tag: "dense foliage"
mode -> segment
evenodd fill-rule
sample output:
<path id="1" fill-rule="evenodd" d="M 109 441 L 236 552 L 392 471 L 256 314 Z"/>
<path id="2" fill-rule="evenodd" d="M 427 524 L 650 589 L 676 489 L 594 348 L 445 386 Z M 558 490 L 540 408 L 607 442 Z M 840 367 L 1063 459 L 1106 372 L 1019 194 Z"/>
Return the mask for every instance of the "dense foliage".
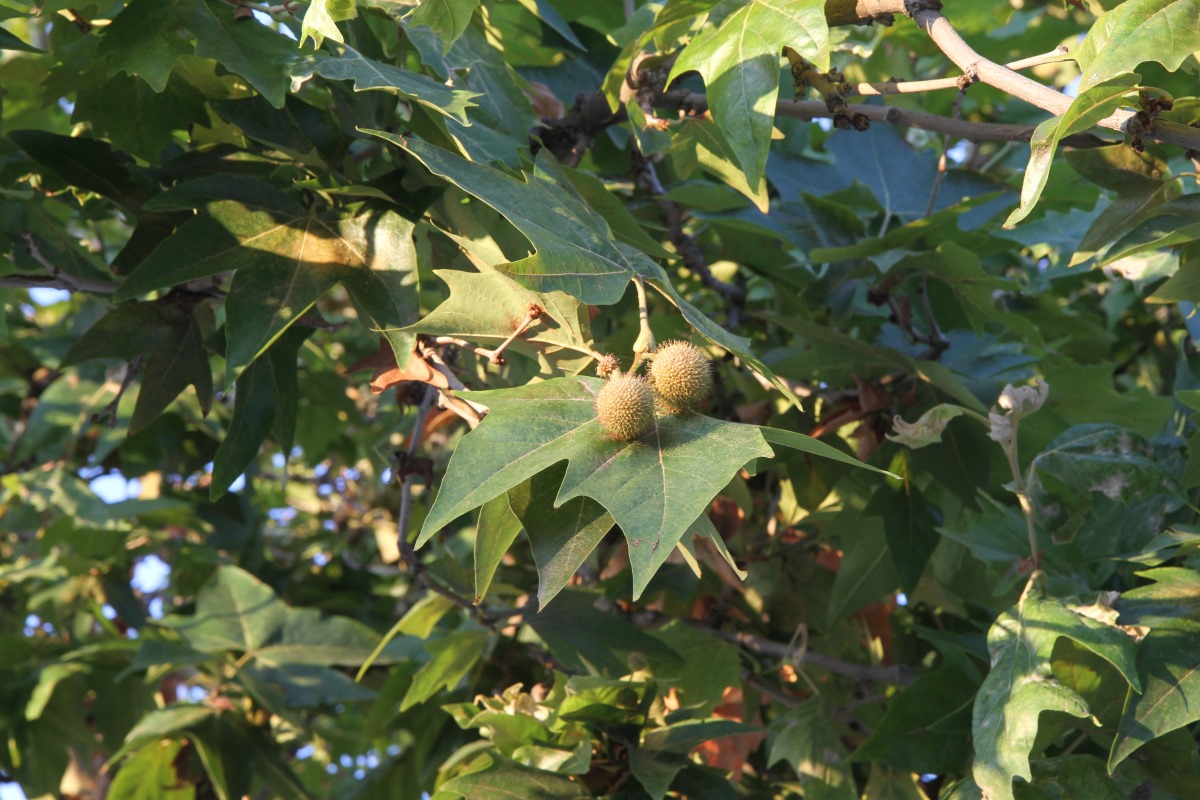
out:
<path id="1" fill-rule="evenodd" d="M 1195 503 L 1200 482 L 1200 257 L 1199 0 L 904 2 L 897 0 L 287 0 L 0 0 L 0 602 L 0 778 L 32 796 L 95 798 L 807 798 L 811 800 L 1143 800 L 1200 797 L 1200 534 Z"/>

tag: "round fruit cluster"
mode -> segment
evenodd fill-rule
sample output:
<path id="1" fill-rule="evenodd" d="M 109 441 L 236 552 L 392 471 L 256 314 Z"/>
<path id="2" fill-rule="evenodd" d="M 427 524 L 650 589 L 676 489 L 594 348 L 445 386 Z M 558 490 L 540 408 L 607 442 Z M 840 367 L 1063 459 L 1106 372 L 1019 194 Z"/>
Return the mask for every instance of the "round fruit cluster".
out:
<path id="1" fill-rule="evenodd" d="M 648 377 L 620 373 L 611 362 L 616 360 L 607 355 L 601 363 L 600 372 L 607 380 L 596 397 L 595 405 L 597 417 L 606 434 L 614 439 L 625 441 L 636 439 L 646 432 L 654 422 L 656 405 L 671 413 L 682 413 L 696 409 L 710 392 L 712 385 L 712 372 L 710 360 L 700 348 L 688 342 L 673 341 L 665 343 L 652 353 Z"/>

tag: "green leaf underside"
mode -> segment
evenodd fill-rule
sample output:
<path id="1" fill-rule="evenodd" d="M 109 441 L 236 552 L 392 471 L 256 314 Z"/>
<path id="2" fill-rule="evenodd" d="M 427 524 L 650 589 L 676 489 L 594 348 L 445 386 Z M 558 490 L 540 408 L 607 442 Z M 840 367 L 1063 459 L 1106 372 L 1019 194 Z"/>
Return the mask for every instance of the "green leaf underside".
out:
<path id="1" fill-rule="evenodd" d="M 1029 754 L 1037 734 L 1039 714 L 1052 710 L 1078 717 L 1091 717 L 1086 701 L 1076 692 L 1058 683 L 1052 675 L 1050 657 L 1056 642 L 1064 635 L 1112 664 L 1137 692 L 1141 687 L 1134 665 L 1135 640 L 1124 631 L 1071 610 L 1063 601 L 1044 596 L 1038 584 L 1039 575 L 1032 577 L 1018 604 L 998 618 L 987 634 L 992 667 L 979 690 L 971 718 L 976 756 L 972 771 L 974 779 L 991 800 L 1013 800 L 1013 777 L 1031 780 Z"/>
<path id="2" fill-rule="evenodd" d="M 1024 174 L 1020 204 L 1006 220 L 1003 227 L 1010 228 L 1027 217 L 1037 202 L 1047 181 L 1052 160 L 1060 140 L 1073 133 L 1087 129 L 1106 117 L 1119 106 L 1126 95 L 1134 89 L 1139 79 L 1138 75 L 1123 75 L 1083 91 L 1075 97 L 1065 114 L 1038 124 L 1031 140 L 1031 155 Z"/>
<path id="3" fill-rule="evenodd" d="M 1110 753 L 1109 768 L 1114 769 L 1133 752 L 1150 741 L 1200 719 L 1200 576 L 1193 570 L 1176 567 L 1163 567 L 1138 574 L 1155 582 L 1124 593 L 1119 601 L 1120 623 L 1129 625 L 1150 626 L 1150 632 L 1139 648 L 1137 658 L 1139 673 L 1145 678 L 1145 689 L 1140 693 L 1129 691 L 1120 725 Z"/>
<path id="4" fill-rule="evenodd" d="M 318 55 L 314 68 L 315 72 L 325 78 L 332 80 L 352 80 L 356 91 L 377 90 L 388 91 L 413 100 L 430 109 L 451 118 L 464 125 L 471 125 L 466 111 L 475 105 L 472 98 L 479 97 L 478 93 L 450 88 L 424 75 L 368 58 L 350 47 L 343 47 L 339 56 Z"/>

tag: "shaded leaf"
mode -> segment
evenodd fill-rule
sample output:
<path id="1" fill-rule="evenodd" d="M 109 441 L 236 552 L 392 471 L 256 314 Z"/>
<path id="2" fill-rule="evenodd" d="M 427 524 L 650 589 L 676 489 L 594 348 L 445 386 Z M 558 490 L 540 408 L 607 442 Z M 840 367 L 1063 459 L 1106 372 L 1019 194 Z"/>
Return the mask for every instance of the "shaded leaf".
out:
<path id="1" fill-rule="evenodd" d="M 522 530 L 522 523 L 510 508 L 508 494 L 501 494 L 481 506 L 474 546 L 474 570 L 475 602 L 482 600 L 491 584 L 495 572 L 508 549 Z"/>

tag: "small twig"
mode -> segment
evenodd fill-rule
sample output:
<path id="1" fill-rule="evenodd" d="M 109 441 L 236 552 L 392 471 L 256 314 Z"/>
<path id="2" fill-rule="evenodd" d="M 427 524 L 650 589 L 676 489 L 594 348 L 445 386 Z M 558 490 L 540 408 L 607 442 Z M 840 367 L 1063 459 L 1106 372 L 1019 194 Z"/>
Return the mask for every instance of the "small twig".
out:
<path id="1" fill-rule="evenodd" d="M 495 351 L 455 337 L 445 336 L 439 336 L 432 339 L 433 343 L 439 345 L 451 345 L 474 353 L 478 356 L 486 359 L 493 363 L 500 364 L 506 363 L 506 360 Z"/>
<path id="2" fill-rule="evenodd" d="M 732 327 L 738 323 L 741 309 L 746 297 L 745 289 L 741 286 L 718 279 L 711 271 L 707 258 L 697 241 L 684 230 L 685 214 L 678 204 L 666 198 L 666 190 L 658 177 L 654 164 L 635 149 L 632 154 L 634 171 L 639 182 L 656 201 L 663 213 L 669 237 L 687 268 L 701 280 L 702 284 L 722 295 L 729 306 L 728 322 Z"/>
<path id="3" fill-rule="evenodd" d="M 966 74 L 956 77 L 914 81 L 892 81 L 848 84 L 844 90 L 846 95 L 861 96 L 877 96 L 920 93 L 948 89 L 961 88 L 964 79 L 974 83 L 976 79 Z M 1006 63 L 1005 67 L 1013 71 L 1026 69 L 1051 63 L 1075 60 L 1066 46 L 1060 46 L 1054 50 L 1044 54 Z"/>
<path id="4" fill-rule="evenodd" d="M 755 654 L 781 659 L 797 665 L 806 664 L 858 680 L 883 681 L 906 685 L 916 679 L 908 665 L 879 666 L 851 663 L 806 649 L 799 653 L 793 646 L 760 638 L 747 633 L 712 630 L 719 636 Z"/>
<path id="5" fill-rule="evenodd" d="M 118 418 L 118 407 L 125 392 L 143 369 L 145 357 L 142 355 L 138 355 L 128 362 L 121 384 L 115 396 L 104 408 L 92 415 L 90 422 L 94 424 L 103 422 L 106 427 L 114 428 Z"/>
<path id="6" fill-rule="evenodd" d="M 41 266 L 55 277 L 51 279 L 45 279 L 38 276 L 11 275 L 0 278 L 0 286 L 15 288 L 55 288 L 75 292 L 89 292 L 105 294 L 113 294 L 116 290 L 118 284 L 91 280 L 70 275 L 61 270 L 44 256 L 32 233 L 27 230 L 21 233 L 22 241 L 29 255 Z"/>
<path id="7" fill-rule="evenodd" d="M 492 351 L 490 359 L 493 364 L 504 364 L 502 353 L 516 338 L 526 332 L 544 313 L 543 309 L 535 304 L 531 304 L 524 319 L 504 341 Z"/>

